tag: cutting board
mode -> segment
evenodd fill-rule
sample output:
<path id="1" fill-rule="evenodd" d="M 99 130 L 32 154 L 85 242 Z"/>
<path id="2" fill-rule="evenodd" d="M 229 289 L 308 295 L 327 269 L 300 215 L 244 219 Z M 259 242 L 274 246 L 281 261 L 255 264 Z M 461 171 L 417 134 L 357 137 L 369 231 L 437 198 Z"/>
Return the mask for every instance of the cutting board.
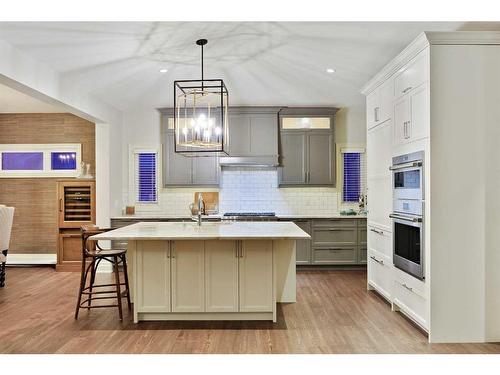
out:
<path id="1" fill-rule="evenodd" d="M 198 198 L 199 194 L 201 193 L 202 195 L 203 200 L 205 204 L 205 210 L 206 212 L 216 210 L 218 211 L 212 213 L 218 213 L 219 197 L 219 192 L 200 192 L 195 192 L 194 197 L 194 203 L 195 207 L 197 206 Z"/>

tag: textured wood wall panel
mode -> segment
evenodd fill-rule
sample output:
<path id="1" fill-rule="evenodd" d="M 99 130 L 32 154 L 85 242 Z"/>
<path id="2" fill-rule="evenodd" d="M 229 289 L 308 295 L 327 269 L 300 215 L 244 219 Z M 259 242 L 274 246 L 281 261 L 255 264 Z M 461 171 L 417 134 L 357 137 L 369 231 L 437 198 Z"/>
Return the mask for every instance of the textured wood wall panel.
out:
<path id="1" fill-rule="evenodd" d="M 16 208 L 9 253 L 57 253 L 58 230 L 57 211 L 57 178 L 18 178 L 16 179 L 0 179 L 0 204 L 5 204 Z M 71 114 L 0 114 L 0 144 L 40 144 L 63 143 L 82 143 L 82 161 L 91 164 L 91 173 L 94 174 L 95 168 L 95 124 Z"/>

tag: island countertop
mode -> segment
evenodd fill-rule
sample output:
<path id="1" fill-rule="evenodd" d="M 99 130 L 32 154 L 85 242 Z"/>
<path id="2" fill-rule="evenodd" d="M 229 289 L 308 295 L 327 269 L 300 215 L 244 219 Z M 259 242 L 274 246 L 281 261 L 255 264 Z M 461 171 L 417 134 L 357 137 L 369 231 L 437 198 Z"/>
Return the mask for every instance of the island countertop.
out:
<path id="1" fill-rule="evenodd" d="M 240 222 L 225 221 L 221 222 L 205 222 L 199 227 L 196 222 L 141 222 L 96 235 L 91 237 L 91 239 L 100 240 L 213 240 L 218 239 L 222 240 L 227 239 L 287 239 L 292 240 L 305 239 L 309 239 L 311 236 L 304 231 L 295 224 L 291 222 Z"/>

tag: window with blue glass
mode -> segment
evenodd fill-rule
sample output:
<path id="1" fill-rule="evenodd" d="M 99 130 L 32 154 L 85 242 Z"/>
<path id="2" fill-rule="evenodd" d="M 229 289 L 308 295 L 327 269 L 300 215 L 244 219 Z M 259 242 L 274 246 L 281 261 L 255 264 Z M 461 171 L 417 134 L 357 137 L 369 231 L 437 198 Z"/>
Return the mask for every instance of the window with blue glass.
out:
<path id="1" fill-rule="evenodd" d="M 362 167 L 363 163 L 362 160 L 363 154 L 359 152 L 343 152 L 343 202 L 358 202 L 359 197 L 362 192 Z"/>
<path id="2" fill-rule="evenodd" d="M 77 166 L 76 165 L 76 152 L 51 152 L 51 170 L 75 170 Z"/>
<path id="3" fill-rule="evenodd" d="M 136 156 L 136 175 L 137 201 L 143 203 L 152 203 L 157 202 L 157 156 L 156 152 L 139 152 L 135 154 Z"/>
<path id="4" fill-rule="evenodd" d="M 7 171 L 39 171 L 43 170 L 43 152 L 2 152 L 2 170 Z"/>

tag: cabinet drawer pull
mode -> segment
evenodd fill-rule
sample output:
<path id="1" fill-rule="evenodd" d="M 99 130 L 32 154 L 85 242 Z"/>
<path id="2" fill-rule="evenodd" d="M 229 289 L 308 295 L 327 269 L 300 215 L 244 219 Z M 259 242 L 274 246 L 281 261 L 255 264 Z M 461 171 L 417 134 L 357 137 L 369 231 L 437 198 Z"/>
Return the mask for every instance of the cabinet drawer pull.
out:
<path id="1" fill-rule="evenodd" d="M 376 257 L 372 256 L 370 256 L 371 259 L 378 263 L 382 265 L 384 265 L 384 262 L 382 260 L 378 260 Z"/>
<path id="2" fill-rule="evenodd" d="M 382 231 L 377 230 L 373 228 L 372 228 L 369 230 L 377 234 L 382 235 L 385 233 Z"/>
<path id="3" fill-rule="evenodd" d="M 341 231 L 344 229 L 336 228 L 330 228 L 329 231 Z"/>
<path id="4" fill-rule="evenodd" d="M 410 287 L 405 283 L 400 284 L 406 289 L 411 292 L 413 293 L 413 288 Z"/>
<path id="5" fill-rule="evenodd" d="M 350 248 L 329 248 L 328 250 L 332 252 L 334 251 L 349 250 L 353 250 Z"/>
<path id="6" fill-rule="evenodd" d="M 410 86 L 408 87 L 403 90 L 402 91 L 403 94 L 405 94 L 413 88 Z"/>

